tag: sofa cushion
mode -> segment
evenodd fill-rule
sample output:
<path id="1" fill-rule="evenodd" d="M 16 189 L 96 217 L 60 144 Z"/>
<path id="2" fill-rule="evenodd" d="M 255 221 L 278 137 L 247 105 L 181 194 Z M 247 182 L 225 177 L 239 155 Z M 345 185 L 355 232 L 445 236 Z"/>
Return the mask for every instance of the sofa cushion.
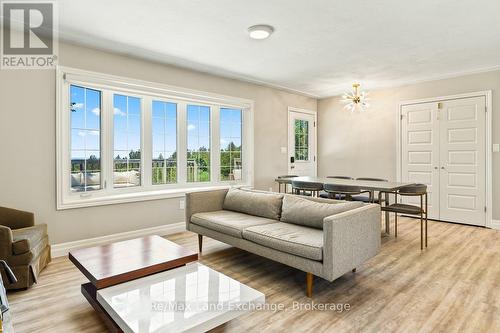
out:
<path id="1" fill-rule="evenodd" d="M 281 210 L 283 195 L 276 193 L 260 191 L 256 191 L 236 189 L 230 189 L 226 195 L 223 206 L 224 210 L 229 210 L 276 220 L 279 220 L 281 215 Z"/>
<path id="2" fill-rule="evenodd" d="M 281 217 L 281 221 L 284 222 L 307 226 L 322 229 L 323 227 L 323 219 L 326 217 L 364 206 L 362 202 L 341 202 L 335 201 L 331 203 L 326 203 L 316 202 L 294 195 L 286 195 L 283 199 L 283 204 Z"/>
<path id="3" fill-rule="evenodd" d="M 12 230 L 13 239 L 12 250 L 15 255 L 22 254 L 30 251 L 36 247 L 40 242 L 47 234 L 47 224 L 38 224 L 31 227 L 16 229 Z"/>
<path id="4" fill-rule="evenodd" d="M 323 257 L 323 231 L 317 229 L 286 223 L 277 222 L 271 224 L 249 227 L 243 231 L 243 238 L 252 242 L 280 251 L 310 259 L 314 260 L 321 261 Z"/>
<path id="5" fill-rule="evenodd" d="M 191 223 L 201 226 L 235 237 L 242 238 L 242 231 L 247 227 L 273 223 L 275 223 L 275 220 L 240 213 L 226 210 L 221 210 L 219 211 L 206 212 L 193 214 L 191 218 Z"/>

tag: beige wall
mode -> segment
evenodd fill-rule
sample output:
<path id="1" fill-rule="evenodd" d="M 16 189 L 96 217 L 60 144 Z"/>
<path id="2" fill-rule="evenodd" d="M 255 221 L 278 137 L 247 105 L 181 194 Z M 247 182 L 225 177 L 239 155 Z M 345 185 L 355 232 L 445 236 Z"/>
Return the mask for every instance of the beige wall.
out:
<path id="1" fill-rule="evenodd" d="M 351 113 L 344 110 L 339 97 L 323 99 L 318 102 L 318 174 L 323 176 L 330 175 L 349 175 L 355 177 L 367 176 L 387 178 L 392 180 L 396 179 L 396 163 L 397 121 L 398 105 L 401 101 L 488 90 L 493 90 L 493 143 L 500 143 L 500 117 L 494 108 L 500 104 L 500 71 L 471 75 L 455 78 L 422 83 L 396 88 L 380 90 L 370 92 L 371 106 L 366 113 Z M 500 219 L 500 205 L 495 205 L 500 199 L 500 154 L 493 153 L 493 219 Z"/>
<path id="2" fill-rule="evenodd" d="M 51 243 L 59 243 L 156 226 L 183 221 L 183 211 L 179 209 L 179 199 L 161 200 L 60 211 L 56 211 L 55 112 L 55 72 L 47 70 L 20 70 L 10 71 L 0 70 L 0 149 L 1 153 L 0 174 L 0 205 L 36 212 L 36 221 L 48 223 Z M 287 156 L 280 153 L 280 146 L 287 146 L 287 106 L 316 110 L 317 100 L 266 87 L 145 61 L 68 44 L 60 44 L 60 65 L 151 81 L 254 100 L 255 135 L 254 178 L 256 188 L 267 189 L 273 185 L 274 176 L 287 171 Z"/>

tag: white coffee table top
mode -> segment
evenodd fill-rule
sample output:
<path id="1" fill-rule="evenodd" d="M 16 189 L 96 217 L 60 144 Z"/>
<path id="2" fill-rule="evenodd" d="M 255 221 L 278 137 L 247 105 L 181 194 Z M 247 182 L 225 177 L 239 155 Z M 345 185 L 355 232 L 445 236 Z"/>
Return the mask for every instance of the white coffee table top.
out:
<path id="1" fill-rule="evenodd" d="M 197 332 L 209 330 L 256 308 L 265 302 L 264 294 L 206 266 L 198 263 L 193 263 L 185 266 L 103 289 L 97 290 L 97 300 L 125 333 Z"/>

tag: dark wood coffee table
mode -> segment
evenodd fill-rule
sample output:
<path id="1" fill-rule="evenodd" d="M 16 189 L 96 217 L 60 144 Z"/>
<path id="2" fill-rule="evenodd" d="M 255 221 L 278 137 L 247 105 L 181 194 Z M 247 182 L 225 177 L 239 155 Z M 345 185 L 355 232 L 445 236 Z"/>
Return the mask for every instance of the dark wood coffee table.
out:
<path id="1" fill-rule="evenodd" d="M 186 248 L 180 246 L 159 236 L 148 236 L 141 238 L 135 239 L 99 246 L 75 250 L 69 253 L 69 258 L 75 265 L 91 282 L 81 285 L 81 292 L 96 311 L 99 316 L 105 323 L 111 332 L 123 332 L 97 301 L 96 296 L 97 290 L 157 273 L 185 265 L 198 259 L 198 254 Z"/>

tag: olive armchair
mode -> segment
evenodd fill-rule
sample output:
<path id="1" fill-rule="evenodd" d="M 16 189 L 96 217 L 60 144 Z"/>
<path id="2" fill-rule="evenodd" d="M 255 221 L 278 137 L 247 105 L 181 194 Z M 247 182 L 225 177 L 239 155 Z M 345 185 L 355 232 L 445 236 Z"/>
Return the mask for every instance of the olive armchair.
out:
<path id="1" fill-rule="evenodd" d="M 3 207 L 0 207 L 0 260 L 5 260 L 11 268 L 17 278 L 17 282 L 4 284 L 6 289 L 25 289 L 30 287 L 36 282 L 40 272 L 51 260 L 51 255 L 47 232 L 47 224 L 34 224 L 34 214 L 29 212 L 22 211 Z M 0 272 L 4 282 L 9 281 L 3 268 L 0 268 Z"/>

